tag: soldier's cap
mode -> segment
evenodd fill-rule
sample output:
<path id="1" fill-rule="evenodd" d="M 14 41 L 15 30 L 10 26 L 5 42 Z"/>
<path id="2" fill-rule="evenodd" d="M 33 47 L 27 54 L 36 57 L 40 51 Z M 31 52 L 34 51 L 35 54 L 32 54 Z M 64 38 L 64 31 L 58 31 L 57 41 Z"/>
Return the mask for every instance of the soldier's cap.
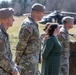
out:
<path id="1" fill-rule="evenodd" d="M 45 6 L 39 3 L 35 3 L 35 5 L 34 3 L 31 9 L 32 9 L 32 10 L 44 12 L 45 10 Z"/>
<path id="2" fill-rule="evenodd" d="M 44 29 L 43 28 L 44 32 L 50 24 L 50 22 L 46 23 L 46 25 Z"/>
<path id="3" fill-rule="evenodd" d="M 8 18 L 14 14 L 14 9 L 12 8 L 1 8 L 0 11 L 0 19 L 4 19 Z"/>
<path id="4" fill-rule="evenodd" d="M 69 16 L 64 16 L 66 17 L 63 17 L 62 21 L 63 25 L 64 23 L 68 23 L 68 22 L 72 24 L 74 24 L 74 18 Z"/>

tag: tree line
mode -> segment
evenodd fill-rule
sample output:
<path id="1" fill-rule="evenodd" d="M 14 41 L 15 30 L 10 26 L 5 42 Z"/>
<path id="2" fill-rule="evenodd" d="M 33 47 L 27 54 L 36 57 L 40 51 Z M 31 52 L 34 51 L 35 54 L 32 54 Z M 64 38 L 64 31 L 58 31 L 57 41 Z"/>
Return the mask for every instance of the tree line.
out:
<path id="1" fill-rule="evenodd" d="M 30 12 L 31 6 L 35 3 L 40 3 L 46 6 L 46 11 L 51 11 L 58 10 L 62 11 L 63 9 L 63 11 L 76 12 L 76 8 L 75 10 L 76 4 L 75 5 L 76 1 L 76 0 L 11 0 L 11 2 L 5 1 L 0 2 L 0 8 L 11 7 L 13 7 L 15 10 L 15 15 L 22 15 L 22 14 Z"/>

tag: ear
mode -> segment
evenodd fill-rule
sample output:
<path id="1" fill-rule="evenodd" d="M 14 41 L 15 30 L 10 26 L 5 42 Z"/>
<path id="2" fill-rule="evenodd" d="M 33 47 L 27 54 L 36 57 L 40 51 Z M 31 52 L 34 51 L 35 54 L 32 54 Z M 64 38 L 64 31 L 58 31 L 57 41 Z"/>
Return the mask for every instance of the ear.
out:
<path id="1" fill-rule="evenodd" d="M 9 19 L 4 19 L 4 21 L 7 21 Z"/>

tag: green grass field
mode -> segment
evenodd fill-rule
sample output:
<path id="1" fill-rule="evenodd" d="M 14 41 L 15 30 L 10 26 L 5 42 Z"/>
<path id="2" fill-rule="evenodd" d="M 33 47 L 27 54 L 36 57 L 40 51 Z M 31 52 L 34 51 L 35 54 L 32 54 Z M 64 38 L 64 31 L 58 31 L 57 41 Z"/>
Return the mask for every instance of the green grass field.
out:
<path id="1" fill-rule="evenodd" d="M 24 19 L 26 17 L 21 17 L 23 16 L 19 17 L 14 17 L 15 20 L 12 27 L 9 28 L 7 32 L 8 32 L 10 39 L 11 49 L 13 54 L 13 58 L 14 60 L 14 55 L 16 46 L 18 39 L 18 34 L 19 28 L 21 24 L 21 23 Z"/>
<path id="2" fill-rule="evenodd" d="M 8 32 L 10 36 L 10 40 L 12 51 L 15 51 L 15 47 L 17 43 L 18 39 L 18 34 L 20 26 L 22 22 L 25 18 L 25 16 L 21 16 L 19 17 L 14 17 L 15 21 L 14 20 L 13 26 L 8 29 Z M 74 26 L 69 32 L 76 35 L 76 26 L 74 24 Z M 44 29 L 45 25 L 40 25 L 39 23 L 39 27 L 40 35 L 43 31 L 43 27 Z M 71 37 L 73 40 L 76 40 L 76 39 Z"/>
<path id="3" fill-rule="evenodd" d="M 14 17 L 15 21 L 14 20 L 13 26 L 8 29 L 8 33 L 10 37 L 10 39 L 11 47 L 13 55 L 13 61 L 15 57 L 14 53 L 15 55 L 15 49 L 16 51 L 15 47 L 16 49 L 16 45 L 18 41 L 18 34 L 20 26 L 22 22 L 25 18 L 25 16 L 20 16 L 22 17 Z M 76 26 L 74 24 L 74 26 L 69 32 L 76 35 Z M 40 35 L 43 31 L 43 27 L 44 29 L 45 25 L 40 25 L 39 23 L 39 27 Z M 71 37 L 72 40 L 76 40 L 75 38 Z M 38 65 L 41 66 L 41 64 Z"/>

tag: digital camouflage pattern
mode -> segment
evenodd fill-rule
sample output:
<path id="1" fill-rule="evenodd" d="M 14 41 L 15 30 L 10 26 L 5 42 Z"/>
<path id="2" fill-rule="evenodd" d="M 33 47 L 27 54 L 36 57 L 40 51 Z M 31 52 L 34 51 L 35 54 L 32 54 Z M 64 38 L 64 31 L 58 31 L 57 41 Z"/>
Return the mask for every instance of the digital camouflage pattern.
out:
<path id="1" fill-rule="evenodd" d="M 0 75 L 11 75 L 11 71 L 12 73 L 14 69 L 14 63 L 12 61 L 12 56 L 10 48 L 9 37 L 7 33 L 6 34 L 6 30 L 1 26 L 3 25 L 0 25 Z"/>
<path id="2" fill-rule="evenodd" d="M 66 30 L 65 27 L 62 27 L 60 30 L 60 36 L 59 34 L 58 38 L 62 45 L 62 49 L 61 58 L 61 63 L 60 67 L 61 65 L 60 70 L 60 75 L 69 75 L 69 57 L 70 53 L 69 49 L 70 51 L 69 47 L 70 49 L 69 45 L 70 41 L 69 34 Z"/>
<path id="3" fill-rule="evenodd" d="M 17 44 L 16 51 L 16 62 L 21 69 L 21 74 L 19 75 L 38 75 L 38 66 L 39 60 L 38 62 L 39 57 L 40 45 L 41 42 L 40 41 L 39 35 L 38 24 L 30 17 L 29 17 L 25 19 L 22 24 L 20 29 L 19 36 L 19 40 Z"/>

